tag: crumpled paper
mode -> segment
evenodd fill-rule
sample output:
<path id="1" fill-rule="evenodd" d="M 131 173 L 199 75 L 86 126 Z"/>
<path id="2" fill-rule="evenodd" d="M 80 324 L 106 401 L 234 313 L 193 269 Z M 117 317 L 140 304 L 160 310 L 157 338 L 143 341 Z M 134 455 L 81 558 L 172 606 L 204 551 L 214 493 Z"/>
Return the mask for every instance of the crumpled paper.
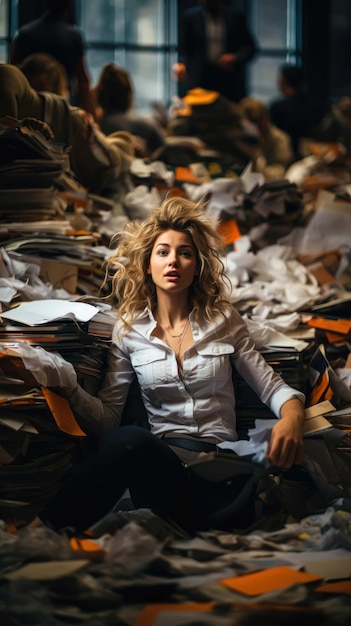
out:
<path id="1" fill-rule="evenodd" d="M 44 387 L 59 387 L 68 392 L 73 392 L 77 385 L 77 376 L 73 365 L 64 359 L 60 354 L 54 353 L 50 353 L 40 347 L 33 347 L 25 342 L 21 342 L 18 346 L 25 368 L 29 370 L 39 384 Z"/>

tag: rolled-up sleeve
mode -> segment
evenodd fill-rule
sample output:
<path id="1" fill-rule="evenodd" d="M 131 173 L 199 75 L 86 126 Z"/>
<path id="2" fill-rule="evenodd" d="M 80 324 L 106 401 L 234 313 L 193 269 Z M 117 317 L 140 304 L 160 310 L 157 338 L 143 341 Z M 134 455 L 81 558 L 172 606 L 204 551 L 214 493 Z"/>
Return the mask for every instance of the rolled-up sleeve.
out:
<path id="1" fill-rule="evenodd" d="M 286 384 L 279 389 L 274 393 L 270 403 L 270 410 L 278 417 L 282 416 L 280 414 L 283 404 L 289 400 L 294 399 L 299 399 L 304 405 L 306 399 L 304 394 L 300 391 L 293 388 Z"/>

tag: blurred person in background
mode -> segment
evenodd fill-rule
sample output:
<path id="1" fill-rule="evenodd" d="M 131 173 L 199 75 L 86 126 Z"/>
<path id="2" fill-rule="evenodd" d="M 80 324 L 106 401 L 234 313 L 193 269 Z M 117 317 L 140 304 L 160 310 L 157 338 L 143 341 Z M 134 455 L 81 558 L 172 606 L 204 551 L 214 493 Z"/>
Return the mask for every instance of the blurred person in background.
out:
<path id="1" fill-rule="evenodd" d="M 111 137 L 107 137 L 100 129 L 91 114 L 81 108 L 70 105 L 62 96 L 48 92 L 38 92 L 31 86 L 23 72 L 13 64 L 0 64 L 0 118 L 8 116 L 37 129 L 49 140 L 53 140 L 57 143 L 68 149 L 69 166 L 80 184 L 84 186 L 92 193 L 97 193 L 101 195 L 110 195 L 119 190 L 124 174 L 129 171 L 131 162 L 134 157 L 133 136 L 126 132 L 116 133 Z"/>
<path id="2" fill-rule="evenodd" d="M 154 151 L 163 146 L 165 142 L 163 129 L 159 126 L 154 118 L 139 114 L 134 107 L 134 90 L 131 78 L 125 69 L 112 63 L 106 63 L 102 69 L 97 84 L 93 90 L 97 108 L 95 115 L 102 130 L 107 136 L 117 131 L 127 131 L 136 137 L 137 149 L 139 156 L 146 157 L 151 155 Z"/>
<path id="3" fill-rule="evenodd" d="M 44 53 L 35 53 L 25 58 L 18 66 L 34 89 L 39 92 L 48 92 L 55 93 L 63 97 L 69 102 L 69 87 L 67 74 L 63 65 L 52 56 Z"/>
<path id="4" fill-rule="evenodd" d="M 328 111 L 328 103 L 322 99 L 308 94 L 305 87 L 305 78 L 303 68 L 287 64 L 282 64 L 278 71 L 278 86 L 281 96 L 270 103 L 269 110 L 271 121 L 279 128 L 287 133 L 291 138 L 296 161 L 306 155 L 302 154 L 301 143 L 302 139 L 316 138 L 319 124 Z"/>
<path id="5" fill-rule="evenodd" d="M 90 81 L 85 58 L 85 41 L 81 31 L 72 21 L 74 4 L 73 0 L 47 0 L 47 10 L 37 19 L 22 26 L 15 34 L 10 47 L 10 63 L 17 65 L 30 55 L 37 52 L 46 53 L 57 59 L 64 67 L 67 73 L 69 84 L 70 102 L 93 114 L 93 105 L 90 93 Z"/>
<path id="6" fill-rule="evenodd" d="M 351 95 L 344 95 L 333 105 L 331 109 L 323 119 L 319 127 L 319 131 L 317 136 L 319 141 L 331 143 L 338 143 L 343 145 L 346 149 L 348 153 L 351 151 Z"/>
<path id="7" fill-rule="evenodd" d="M 245 16 L 220 0 L 199 0 L 199 5 L 182 11 L 179 21 L 179 61 L 172 66 L 173 77 L 179 82 L 179 95 L 184 96 L 188 90 L 199 87 L 217 91 L 222 95 L 232 101 L 237 102 L 246 96 L 245 75 L 246 64 L 254 58 L 256 51 L 256 45 L 254 39 L 247 26 Z"/>
<path id="8" fill-rule="evenodd" d="M 288 166 L 294 162 L 294 153 L 290 137 L 287 133 L 278 128 L 271 122 L 269 112 L 265 104 L 258 99 L 247 97 L 242 100 L 239 104 L 239 109 L 245 119 L 254 124 L 258 131 L 259 143 L 257 147 L 254 162 L 254 169 L 264 174 L 266 179 L 282 178 Z"/>

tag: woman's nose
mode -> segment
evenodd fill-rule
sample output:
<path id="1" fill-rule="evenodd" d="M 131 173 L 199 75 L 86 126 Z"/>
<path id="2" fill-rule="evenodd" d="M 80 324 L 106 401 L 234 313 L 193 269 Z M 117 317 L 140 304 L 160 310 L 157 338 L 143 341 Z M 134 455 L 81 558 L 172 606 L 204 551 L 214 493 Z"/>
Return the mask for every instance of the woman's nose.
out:
<path id="1" fill-rule="evenodd" d="M 170 253 L 169 256 L 168 260 L 169 264 L 173 266 L 178 264 L 178 261 L 176 253 Z"/>

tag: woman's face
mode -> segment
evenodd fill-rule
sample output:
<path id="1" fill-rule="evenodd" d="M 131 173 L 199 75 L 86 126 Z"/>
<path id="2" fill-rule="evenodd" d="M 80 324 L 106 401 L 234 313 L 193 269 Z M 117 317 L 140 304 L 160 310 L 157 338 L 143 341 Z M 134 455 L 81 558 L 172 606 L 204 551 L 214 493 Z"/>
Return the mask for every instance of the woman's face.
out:
<path id="1" fill-rule="evenodd" d="M 169 293 L 178 293 L 188 289 L 192 283 L 195 275 L 197 274 L 197 260 L 194 246 L 190 237 L 186 233 L 173 230 L 167 230 L 160 234 L 155 241 L 151 254 L 148 270 L 157 289 Z"/>

